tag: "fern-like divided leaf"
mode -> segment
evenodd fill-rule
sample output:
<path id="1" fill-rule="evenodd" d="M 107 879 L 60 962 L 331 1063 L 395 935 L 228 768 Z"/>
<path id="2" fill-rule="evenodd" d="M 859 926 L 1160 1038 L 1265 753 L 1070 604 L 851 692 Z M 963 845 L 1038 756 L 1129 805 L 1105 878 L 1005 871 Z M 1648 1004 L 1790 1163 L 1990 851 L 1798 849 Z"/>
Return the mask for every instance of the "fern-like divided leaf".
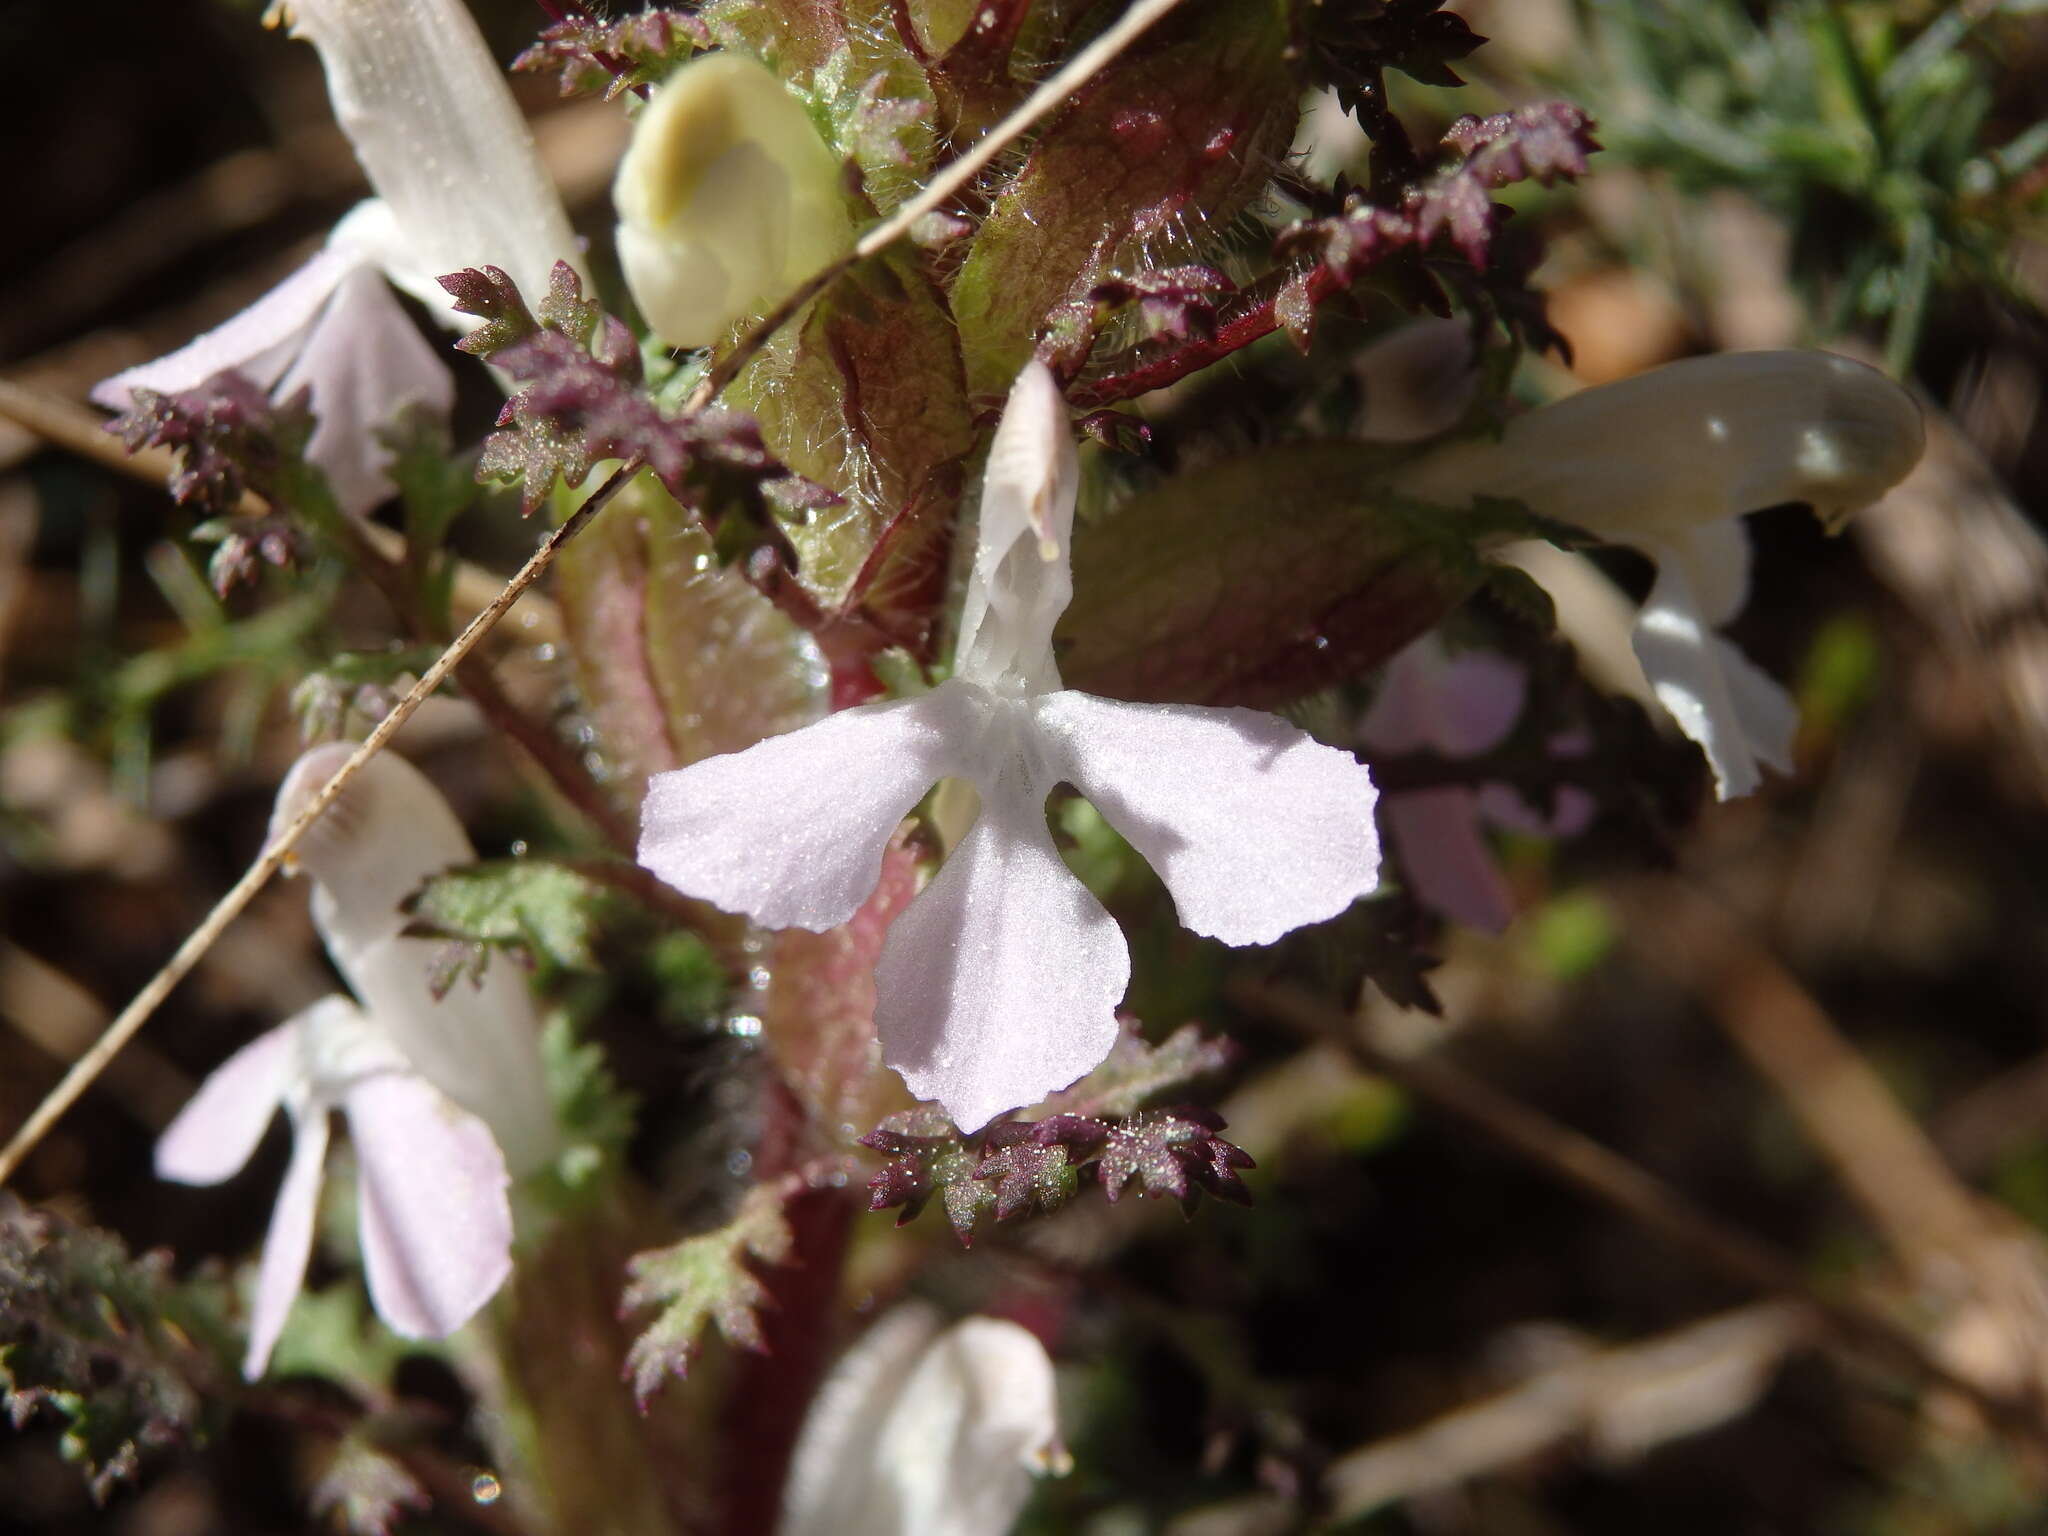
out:
<path id="1" fill-rule="evenodd" d="M 171 1282 L 164 1254 L 132 1258 L 118 1238 L 104 1231 L 75 1226 L 0 1193 L 0 1406 L 18 1429 L 43 1412 L 62 1420 L 62 1453 L 82 1468 L 95 1499 L 103 1500 L 117 1483 L 136 1474 L 147 1449 L 192 1441 L 200 1434 L 205 1410 L 198 1385 L 216 1378 L 227 1348 L 225 1328 L 206 1302 Z"/>
<path id="2" fill-rule="evenodd" d="M 642 1408 L 668 1377 L 684 1377 L 705 1323 L 714 1323 L 729 1344 L 757 1351 L 765 1348 L 757 1311 L 769 1298 L 766 1288 L 748 1266 L 749 1258 L 771 1266 L 786 1261 L 794 1240 L 783 1213 L 783 1194 L 773 1186 L 759 1186 L 748 1193 L 734 1219 L 725 1226 L 664 1248 L 636 1255 L 628 1266 L 629 1284 L 621 1303 L 626 1311 L 659 1305 L 663 1311 L 630 1347 L 624 1371 Z"/>

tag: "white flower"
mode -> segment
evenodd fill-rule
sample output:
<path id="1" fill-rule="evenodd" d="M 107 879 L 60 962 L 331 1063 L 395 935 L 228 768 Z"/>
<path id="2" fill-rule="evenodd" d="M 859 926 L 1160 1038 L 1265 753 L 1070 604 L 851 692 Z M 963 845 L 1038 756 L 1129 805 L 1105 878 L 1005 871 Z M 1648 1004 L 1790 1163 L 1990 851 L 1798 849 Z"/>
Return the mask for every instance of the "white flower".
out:
<path id="1" fill-rule="evenodd" d="M 1721 799 L 1750 793 L 1761 780 L 1760 764 L 1787 769 L 1798 718 L 1789 696 L 1715 631 L 1738 613 L 1748 592 L 1749 545 L 1741 514 L 1790 503 L 1806 503 L 1832 528 L 1899 482 L 1919 458 L 1925 438 L 1912 397 L 1870 368 L 1823 352 L 1728 353 L 1676 363 L 1628 380 L 1591 389 L 1511 420 L 1498 438 L 1466 441 L 1425 456 L 1396 476 L 1395 489 L 1426 499 L 1459 503 L 1479 494 L 1515 498 L 1535 511 L 1644 552 L 1657 563 L 1657 580 L 1635 624 L 1634 647 L 1657 698 L 1709 758 Z"/>
<path id="2" fill-rule="evenodd" d="M 1075 786 L 1163 877 L 1185 926 L 1232 944 L 1269 943 L 1296 927 L 1336 915 L 1377 884 L 1378 856 L 1369 773 L 1347 752 L 1324 746 L 1272 716 L 1247 710 L 1122 703 L 1061 688 L 1051 648 L 1052 627 L 1071 596 L 1067 551 L 1079 471 L 1062 400 L 1048 371 L 1034 363 L 1018 378 L 992 445 L 953 678 L 923 697 L 860 706 L 749 749 L 655 777 L 644 806 L 640 861 L 679 889 L 772 926 L 826 930 L 847 921 L 876 884 L 887 839 L 937 779 L 969 778 L 980 794 L 979 817 L 928 888 L 894 921 L 876 972 L 876 1020 L 885 1058 L 920 1098 L 935 1099 L 967 1131 L 1073 1081 L 1102 1061 L 1117 1037 L 1116 1009 L 1129 979 L 1128 950 L 1114 921 L 1065 867 L 1046 828 L 1045 798 L 1057 783 Z"/>
<path id="3" fill-rule="evenodd" d="M 344 511 L 365 512 L 393 490 L 375 434 L 408 400 L 444 413 L 453 401 L 453 382 L 435 350 L 421 338 L 385 282 L 411 294 L 451 330 L 472 328 L 434 279 L 443 274 L 486 263 L 504 268 L 532 300 L 543 294 L 556 259 L 582 267 L 568 219 L 497 67 L 461 0 L 293 0 L 274 9 L 320 49 L 334 111 L 377 195 L 344 218 L 315 257 L 251 307 L 176 351 L 101 382 L 91 396 L 109 409 L 127 409 L 137 388 L 169 393 L 192 389 L 225 369 L 238 368 L 280 400 L 306 386 L 319 422 L 307 457 L 326 472 Z"/>
<path id="4" fill-rule="evenodd" d="M 759 312 L 839 255 L 853 239 L 841 188 L 841 167 L 797 99 L 769 68 L 743 55 L 721 52 L 696 57 L 667 78 L 638 117 L 614 184 L 618 254 L 629 289 L 654 332 L 672 348 L 711 345 L 736 321 Z"/>
<path id="5" fill-rule="evenodd" d="M 348 1117 L 358 1165 L 362 1247 L 372 1303 L 393 1330 L 408 1337 L 444 1337 L 475 1313 L 509 1274 L 512 1225 L 507 1193 L 510 1174 L 536 1168 L 553 1151 L 554 1131 L 537 1050 L 537 1026 L 529 994 L 510 964 L 494 959 L 477 987 L 462 979 L 437 1003 L 428 984 L 435 943 L 403 936 L 399 901 L 429 875 L 474 859 L 474 851 L 446 803 L 417 769 L 388 753 L 372 760 L 302 840 L 295 858 L 314 879 L 313 916 L 331 955 L 361 1003 L 329 996 L 243 1048 L 213 1073 L 160 1139 L 155 1158 L 160 1176 L 188 1184 L 220 1183 L 247 1163 L 276 1109 L 286 1109 L 295 1126 L 292 1157 L 264 1247 L 244 1368 L 252 1379 L 263 1371 L 307 1266 L 331 1110 Z M 345 745 L 317 748 L 300 759 L 280 790 L 272 828 L 288 824 L 351 753 Z"/>
<path id="6" fill-rule="evenodd" d="M 1066 1471 L 1068 1461 L 1059 1440 L 1052 1364 L 1036 1337 L 1015 1323 L 983 1317 L 968 1318 L 941 1333 L 930 1309 L 912 1304 L 882 1319 L 853 1347 L 821 1389 L 805 1422 L 791 1465 L 778 1536 L 1003 1536 L 1028 1500 L 1035 1476 Z"/>

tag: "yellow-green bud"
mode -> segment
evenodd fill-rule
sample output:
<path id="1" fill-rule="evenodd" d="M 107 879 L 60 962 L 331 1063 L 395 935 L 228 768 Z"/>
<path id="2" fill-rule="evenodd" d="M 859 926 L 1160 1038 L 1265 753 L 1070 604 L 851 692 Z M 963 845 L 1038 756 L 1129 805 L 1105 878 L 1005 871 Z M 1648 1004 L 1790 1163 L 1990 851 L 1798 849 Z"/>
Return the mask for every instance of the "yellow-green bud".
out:
<path id="1" fill-rule="evenodd" d="M 697 58 L 674 72 L 641 113 L 614 184 L 619 254 L 629 288 L 656 335 L 672 347 L 709 346 L 736 321 L 759 313 L 848 247 L 852 232 L 840 189 L 840 162 L 818 135 L 801 104 L 770 69 L 740 54 L 718 53 Z"/>

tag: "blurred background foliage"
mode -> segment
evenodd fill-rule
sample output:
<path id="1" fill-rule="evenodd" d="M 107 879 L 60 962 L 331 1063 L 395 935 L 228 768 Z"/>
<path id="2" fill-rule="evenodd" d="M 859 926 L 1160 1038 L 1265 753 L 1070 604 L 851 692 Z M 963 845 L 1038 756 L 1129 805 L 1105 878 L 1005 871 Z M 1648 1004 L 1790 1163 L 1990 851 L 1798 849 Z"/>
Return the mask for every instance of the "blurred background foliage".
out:
<path id="1" fill-rule="evenodd" d="M 1737 635 L 1802 701 L 1799 773 L 1695 817 L 1701 773 L 1625 704 L 1612 706 L 1642 792 L 1567 844 L 1510 835 L 1500 850 L 1523 915 L 1499 940 L 1380 910 L 1286 945 L 1277 963 L 1340 994 L 1422 947 L 1440 1016 L 1366 993 L 1365 1037 L 1386 1058 L 1442 1060 L 1603 1143 L 1788 1255 L 1821 1293 L 1879 1304 L 1958 1372 L 2037 1402 L 2048 1393 L 2048 981 L 2048 453 L 2048 8 L 2018 0 L 1457 0 L 1486 46 L 1456 64 L 1463 88 L 1393 76 L 1388 99 L 1422 144 L 1456 118 L 1562 96 L 1590 109 L 1603 150 L 1583 186 L 1504 193 L 1548 254 L 1536 277 L 1573 358 L 1529 357 L 1513 384 L 1530 401 L 1703 350 L 1828 343 L 1876 357 L 1923 394 L 1933 441 L 1926 469 L 1837 542 L 1788 511 L 1759 518 L 1758 588 Z M 1255 1168 L 1252 1207 L 1085 1202 L 962 1251 L 942 1218 L 858 1224 L 844 1290 L 856 1311 L 915 1286 L 961 1310 L 999 1298 L 1058 1339 L 1073 1474 L 1043 1487 L 1023 1529 L 1048 1533 L 1395 1533 L 1950 1536 L 2048 1530 L 2048 1460 L 1953 1396 L 1827 1348 L 1811 1314 L 1745 1287 L 1482 1136 L 1330 1037 L 1305 1036 L 1223 989 L 1226 957 L 1175 928 L 1149 876 L 1082 805 L 1060 812 L 1078 866 L 1127 922 L 1152 1023 L 1199 1017 L 1241 1046 L 1212 1095 Z M 0 1125 L 13 1126 L 242 868 L 307 713 L 360 725 L 422 661 L 364 586 L 324 556 L 222 600 L 159 489 L 0 422 Z M 41 1215 L 0 1208 L 0 1283 L 26 1297 L 58 1254 L 91 1283 L 46 1297 L 65 1329 L 129 1343 L 103 1405 L 162 1430 L 103 1509 L 65 1455 L 89 1454 L 97 1402 L 54 1406 L 0 1441 L 0 1531 L 135 1533 L 373 1528 L 390 1442 L 442 1502 L 401 1529 L 509 1529 L 460 1379 L 439 1354 L 375 1349 L 349 1285 L 328 1286 L 280 1356 L 330 1379 L 315 1392 L 260 1394 L 213 1421 L 181 1394 L 183 1337 L 139 1322 L 156 1307 L 202 1338 L 216 1323 L 221 1265 L 260 1239 L 283 1140 L 222 1190 L 169 1189 L 149 1176 L 150 1139 L 226 1052 L 328 985 L 300 890 L 272 889 L 23 1173 Z M 0 365 L 6 381 L 62 399 L 234 312 L 286 271 L 361 192 L 308 50 L 251 24 L 256 5 L 177 0 L 98 13 L 3 0 L 0 56 L 10 100 L 10 236 L 0 246 Z M 727 1207 L 749 1170 L 729 1091 L 754 1049 L 710 946 L 684 935 L 651 942 L 629 922 L 541 942 L 537 981 L 640 1104 L 635 1122 L 559 1031 L 557 1061 L 598 1155 L 624 1156 L 654 1207 L 581 1242 L 699 1228 Z M 1306 361 L 1279 335 L 1144 408 L 1168 458 L 1348 416 L 1351 360 L 1390 318 L 1378 302 L 1325 315 Z M 427 711 L 406 737 L 493 859 L 579 848 L 574 815 L 453 703 Z M 579 1296 L 575 1262 L 550 1251 L 514 1321 L 548 1405 L 535 1434 L 617 1414 L 626 1328 L 579 1366 L 547 1354 L 562 1316 L 611 1318 L 617 1289 Z M 529 78 L 519 88 L 580 227 L 603 240 L 620 116 Z M 508 687 L 587 750 L 598 745 L 543 609 L 499 656 Z M 1311 177 L 1371 183 L 1367 143 L 1325 107 L 1272 196 L 1315 212 Z M 1564 654 L 1491 593 L 1459 622 L 1534 661 L 1539 691 L 1591 708 Z M 452 537 L 473 565 L 508 570 L 529 540 L 509 495 L 480 491 Z M 501 58 L 531 42 L 538 14 L 522 0 L 476 4 Z M 176 1253 L 176 1273 L 128 1260 L 83 1225 Z M 690 1434 L 683 1390 L 671 1385 L 644 1443 Z M 1361 698 L 1333 694 L 1309 710 L 1323 729 L 1347 729 Z M 26 1409 L 44 1367 L 20 1352 L 5 1361 Z M 479 387 L 456 425 L 473 442 L 496 407 Z M 1608 574 L 1640 592 L 1645 572 L 1618 556 Z M 1252 244 L 1240 219 L 1206 259 Z M 699 1380 L 739 1369 L 715 1344 Z"/>

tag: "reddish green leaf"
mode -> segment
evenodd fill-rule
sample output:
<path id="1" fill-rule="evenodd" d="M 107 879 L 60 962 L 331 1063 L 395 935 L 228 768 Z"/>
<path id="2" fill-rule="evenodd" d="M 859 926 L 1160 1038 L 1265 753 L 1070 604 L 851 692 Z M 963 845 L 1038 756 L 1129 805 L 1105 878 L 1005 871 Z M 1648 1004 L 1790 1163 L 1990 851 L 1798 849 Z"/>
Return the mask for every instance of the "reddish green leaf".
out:
<path id="1" fill-rule="evenodd" d="M 1263 185 L 1291 138 L 1297 115 L 1296 88 L 1285 63 L 1286 27 L 1271 0 L 1191 0 L 1106 69 L 1046 130 L 1019 171 L 998 194 L 952 289 L 973 393 L 978 397 L 1003 395 L 1056 308 L 1079 301 L 1125 262 L 1138 267 L 1186 260 L 1190 241 L 1225 227 Z"/>
<path id="2" fill-rule="evenodd" d="M 1282 445 L 1168 480 L 1075 535 L 1074 598 L 1055 637 L 1063 676 L 1075 688 L 1140 701 L 1279 706 L 1379 662 L 1435 623 L 1473 591 L 1485 574 L 1475 541 L 1520 532 L 1512 508 L 1455 511 L 1406 502 L 1374 488 L 1398 455 L 1384 448 L 1337 443 Z"/>
<path id="3" fill-rule="evenodd" d="M 557 559 L 558 590 L 584 703 L 629 801 L 635 803 L 648 775 L 744 746 L 808 722 L 824 707 L 826 678 L 816 644 L 732 570 L 718 567 L 704 528 L 644 473 Z"/>
<path id="4" fill-rule="evenodd" d="M 966 399 L 956 334 L 940 298 L 914 257 L 898 252 L 851 271 L 813 308 L 799 332 L 779 338 L 743 373 L 728 395 L 757 416 L 764 441 L 780 459 L 843 497 L 843 504 L 784 521 L 805 588 L 827 612 L 859 605 L 900 644 L 921 645 L 943 586 L 947 543 L 957 512 L 965 459 L 976 438 Z"/>

